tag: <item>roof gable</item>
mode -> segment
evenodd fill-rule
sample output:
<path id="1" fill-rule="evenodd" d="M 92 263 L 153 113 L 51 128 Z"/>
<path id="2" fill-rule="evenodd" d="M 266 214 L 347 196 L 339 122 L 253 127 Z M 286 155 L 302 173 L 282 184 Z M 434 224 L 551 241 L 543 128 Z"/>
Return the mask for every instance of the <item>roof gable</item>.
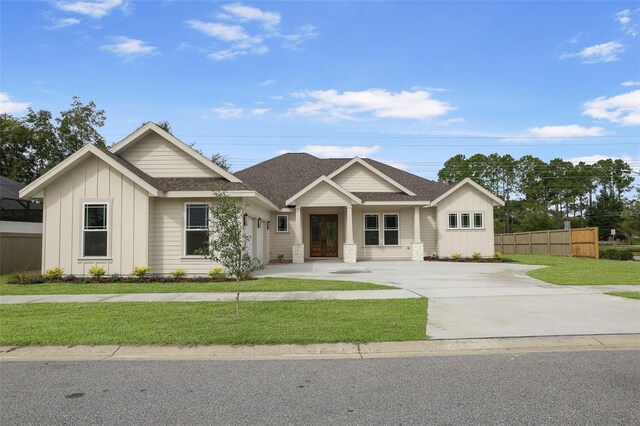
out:
<path id="1" fill-rule="evenodd" d="M 366 162 L 359 157 L 355 157 L 330 174 L 329 173 L 328 178 L 334 180 L 342 185 L 344 183 L 347 189 L 360 192 L 403 192 L 412 196 L 416 195 L 414 192 L 397 182 L 372 165 Z"/>
<path id="2" fill-rule="evenodd" d="M 231 182 L 242 182 L 237 177 L 215 164 L 186 144 L 152 122 L 148 122 L 109 149 L 112 153 L 120 155 L 137 167 L 154 177 L 222 177 Z"/>
<path id="3" fill-rule="evenodd" d="M 504 206 L 505 202 L 501 199 L 471 179 L 470 178 L 466 178 L 456 184 L 448 190 L 432 201 L 431 205 L 435 206 L 441 201 L 455 192 L 461 188 L 468 185 L 472 187 L 479 192 L 486 196 L 493 201 L 494 205 Z"/>
<path id="4" fill-rule="evenodd" d="M 333 202 L 360 204 L 361 200 L 344 188 L 334 182 L 323 175 L 288 199 L 286 202 L 287 205 L 297 204 L 301 201 L 306 205 L 310 205 L 317 204 L 311 200 L 318 198 L 318 205 L 326 205 Z"/>

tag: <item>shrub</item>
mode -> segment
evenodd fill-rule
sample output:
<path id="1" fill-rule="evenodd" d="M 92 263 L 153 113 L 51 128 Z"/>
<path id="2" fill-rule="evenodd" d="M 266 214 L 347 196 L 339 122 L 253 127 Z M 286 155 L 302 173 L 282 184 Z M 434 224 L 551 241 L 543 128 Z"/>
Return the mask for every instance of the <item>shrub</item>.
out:
<path id="1" fill-rule="evenodd" d="M 472 254 L 472 258 L 475 260 L 480 260 L 481 258 L 481 253 L 479 252 L 475 252 Z"/>
<path id="2" fill-rule="evenodd" d="M 433 252 L 431 258 L 431 259 L 436 260 L 440 259 L 439 258 L 438 254 L 436 253 L 438 252 Z"/>
<path id="3" fill-rule="evenodd" d="M 77 278 L 76 276 L 72 274 L 69 274 L 62 277 L 62 279 L 63 282 L 73 282 L 77 280 Z"/>
<path id="4" fill-rule="evenodd" d="M 502 259 L 502 253 L 498 252 L 495 252 L 493 256 L 494 261 L 495 260 L 499 260 Z"/>
<path id="5" fill-rule="evenodd" d="M 88 284 L 92 282 L 92 279 L 89 277 L 83 277 L 80 282 L 80 283 L 84 284 Z"/>
<path id="6" fill-rule="evenodd" d="M 106 270 L 103 268 L 105 267 L 97 266 L 98 265 L 94 266 L 89 269 L 89 273 L 93 279 L 98 280 L 103 277 L 106 273 Z"/>
<path id="7" fill-rule="evenodd" d="M 54 267 L 56 268 L 49 269 L 45 271 L 43 275 L 46 280 L 59 280 L 63 277 L 64 273 L 63 269 L 60 267 Z"/>
<path id="8" fill-rule="evenodd" d="M 451 254 L 451 259 L 455 260 L 453 261 L 458 261 L 462 260 L 462 254 L 457 252 L 455 252 Z"/>
<path id="9" fill-rule="evenodd" d="M 120 281 L 120 275 L 116 273 L 117 274 L 114 274 L 110 275 L 109 280 L 110 283 L 116 283 Z"/>
<path id="10" fill-rule="evenodd" d="M 600 258 L 605 259 L 613 260 L 628 261 L 633 260 L 633 253 L 627 250 L 610 248 L 610 249 L 603 250 L 600 254 Z"/>
<path id="11" fill-rule="evenodd" d="M 277 257 L 277 259 L 279 262 L 283 262 L 284 260 L 284 256 L 283 254 L 279 254 Z"/>
<path id="12" fill-rule="evenodd" d="M 175 278 L 172 276 L 155 276 L 152 281 L 155 282 L 164 283 L 168 283 L 175 282 Z"/>
<path id="13" fill-rule="evenodd" d="M 26 283 L 27 279 L 29 278 L 29 274 L 26 272 L 22 271 L 20 272 L 16 272 L 13 277 L 12 282 L 18 284 L 22 284 Z"/>
<path id="14" fill-rule="evenodd" d="M 187 273 L 185 272 L 187 271 L 182 268 L 178 268 L 172 272 L 171 275 L 173 278 L 178 279 L 183 278 L 185 277 Z"/>
<path id="15" fill-rule="evenodd" d="M 23 282 L 26 284 L 38 284 L 45 283 L 45 277 L 41 275 L 34 275 L 32 276 L 26 277 L 25 281 Z"/>
<path id="16" fill-rule="evenodd" d="M 226 279 L 227 275 L 223 267 L 218 266 L 209 271 L 208 274 L 210 278 L 216 281 L 222 281 Z"/>
<path id="17" fill-rule="evenodd" d="M 139 279 L 141 279 L 147 276 L 148 272 L 150 271 L 150 267 L 146 266 L 135 266 L 132 272 L 132 275 Z"/>

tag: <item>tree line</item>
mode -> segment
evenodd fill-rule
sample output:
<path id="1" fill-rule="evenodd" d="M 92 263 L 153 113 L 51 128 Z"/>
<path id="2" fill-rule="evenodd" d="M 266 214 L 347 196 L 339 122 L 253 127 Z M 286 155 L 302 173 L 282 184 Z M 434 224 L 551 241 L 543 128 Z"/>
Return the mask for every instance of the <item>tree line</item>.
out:
<path id="1" fill-rule="evenodd" d="M 634 181 L 633 170 L 627 162 L 619 159 L 604 159 L 591 164 L 581 162 L 577 164 L 558 158 L 546 162 L 532 155 L 526 155 L 516 160 L 511 155 L 488 154 L 476 154 L 469 157 L 460 154 L 450 158 L 438 173 L 439 180 L 450 184 L 469 177 L 506 201 L 504 206 L 496 209 L 495 222 L 496 232 L 516 232 L 558 229 L 563 227 L 565 221 L 570 221 L 572 227 L 599 226 L 602 239 L 614 228 L 631 233 L 640 233 L 634 214 L 640 215 L 636 208 L 639 192 L 627 197 Z"/>

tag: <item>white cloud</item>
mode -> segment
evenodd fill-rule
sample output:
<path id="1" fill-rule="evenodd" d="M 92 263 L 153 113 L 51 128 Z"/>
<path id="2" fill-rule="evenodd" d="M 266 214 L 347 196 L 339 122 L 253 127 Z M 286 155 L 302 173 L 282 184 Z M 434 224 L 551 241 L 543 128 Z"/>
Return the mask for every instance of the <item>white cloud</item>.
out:
<path id="1" fill-rule="evenodd" d="M 270 108 L 255 108 L 251 110 L 251 112 L 252 114 L 258 116 L 263 115 L 270 111 Z"/>
<path id="2" fill-rule="evenodd" d="M 626 126 L 636 126 L 640 125 L 640 89 L 608 98 L 601 97 L 585 102 L 583 106 L 585 108 L 582 114 L 598 119 L 604 119 L 614 123 Z"/>
<path id="3" fill-rule="evenodd" d="M 280 13 L 264 11 L 258 8 L 244 5 L 241 3 L 233 3 L 222 6 L 222 8 L 230 15 L 224 16 L 230 18 L 235 18 L 241 21 L 241 22 L 254 21 L 260 22 L 266 30 L 273 30 L 281 23 L 281 17 Z"/>
<path id="4" fill-rule="evenodd" d="M 461 123 L 465 121 L 466 120 L 462 117 L 454 117 L 456 118 L 452 118 L 440 121 L 436 123 L 436 124 L 444 126 L 448 126 L 452 124 Z"/>
<path id="5" fill-rule="evenodd" d="M 128 6 L 128 2 L 121 0 L 103 0 L 101 1 L 82 1 L 60 2 L 54 3 L 55 7 L 61 10 L 88 16 L 97 19 L 99 19 L 110 14 L 115 9 L 119 7 L 124 9 L 125 11 Z"/>
<path id="6" fill-rule="evenodd" d="M 56 18 L 52 19 L 52 24 L 46 27 L 46 29 L 51 30 L 55 30 L 60 29 L 79 24 L 81 22 L 79 19 L 75 18 L 69 18 L 55 19 Z"/>
<path id="7" fill-rule="evenodd" d="M 380 147 L 378 146 L 360 146 L 356 145 L 350 146 L 322 145 L 306 145 L 296 152 L 300 152 L 306 153 L 323 158 L 338 158 L 353 157 L 357 156 L 362 157 L 366 157 L 374 153 L 379 151 Z M 280 155 L 291 152 L 287 150 L 282 150 L 277 152 Z"/>
<path id="8" fill-rule="evenodd" d="M 266 80 L 259 83 L 258 85 L 262 87 L 267 87 L 273 85 L 275 82 L 275 80 L 271 79 L 267 80 Z"/>
<path id="9" fill-rule="evenodd" d="M 620 24 L 623 31 L 628 35 L 635 38 L 638 34 L 638 28 L 637 24 L 633 22 L 633 17 L 637 16 L 640 11 L 640 9 L 633 10 L 628 9 L 618 12 L 615 16 L 615 20 Z"/>
<path id="10" fill-rule="evenodd" d="M 298 50 L 300 45 L 309 39 L 317 37 L 318 33 L 316 29 L 313 25 L 305 25 L 297 28 L 296 32 L 289 34 L 276 34 L 274 35 L 284 40 L 284 47 L 294 50 Z"/>
<path id="11" fill-rule="evenodd" d="M 213 109 L 212 111 L 217 118 L 222 119 L 234 119 L 241 118 L 243 114 L 244 110 L 242 108 L 238 107 L 231 103 L 224 104 L 224 106 Z"/>
<path id="12" fill-rule="evenodd" d="M 634 160 L 631 156 L 624 154 L 621 156 L 610 156 L 598 154 L 586 156 L 578 156 L 564 159 L 574 164 L 582 162 L 586 164 L 593 164 L 601 160 L 611 159 L 615 160 L 616 159 L 620 159 L 628 163 L 631 162 L 635 162 L 639 160 Z"/>
<path id="13" fill-rule="evenodd" d="M 133 39 L 128 37 L 121 36 L 113 38 L 113 43 L 101 46 L 101 49 L 110 52 L 127 59 L 134 59 L 143 56 L 157 54 L 157 48 L 137 39 Z"/>
<path id="14" fill-rule="evenodd" d="M 0 114 L 13 114 L 25 112 L 29 106 L 29 102 L 16 102 L 12 101 L 8 93 L 4 92 L 0 92 Z"/>
<path id="15" fill-rule="evenodd" d="M 407 170 L 409 166 L 405 163 L 401 162 L 389 161 L 378 159 L 373 159 L 375 160 L 390 166 L 393 167 L 397 168 L 401 170 Z"/>
<path id="16" fill-rule="evenodd" d="M 623 45 L 617 41 L 610 41 L 610 42 L 593 45 L 585 48 L 579 52 L 573 53 L 563 53 L 559 59 L 564 59 L 578 57 L 583 59 L 583 63 L 589 63 L 610 62 L 619 60 L 618 54 L 624 51 L 624 45 Z"/>
<path id="17" fill-rule="evenodd" d="M 414 119 L 423 120 L 444 115 L 455 108 L 445 102 L 432 98 L 430 93 L 425 90 L 391 92 L 384 89 L 373 88 L 368 90 L 358 91 L 346 91 L 341 93 L 333 89 L 329 90 L 307 91 L 294 94 L 294 96 L 309 100 L 296 107 L 289 110 L 289 115 L 314 116 L 322 116 L 329 119 L 348 119 L 353 120 L 366 116 L 372 116 L 378 118 L 405 119 Z"/>
<path id="18" fill-rule="evenodd" d="M 211 22 L 205 22 L 197 20 L 191 20 L 186 23 L 191 28 L 197 30 L 209 36 L 217 38 L 223 41 L 237 41 L 249 39 L 248 35 L 240 25 L 233 25 Z"/>
<path id="19" fill-rule="evenodd" d="M 626 81 L 622 83 L 621 82 L 621 86 L 626 87 L 640 86 L 640 81 L 636 81 L 628 80 L 630 81 Z"/>
<path id="20" fill-rule="evenodd" d="M 600 136 L 604 135 L 604 128 L 595 126 L 593 127 L 585 127 L 577 125 L 560 125 L 556 126 L 551 126 L 535 127 L 528 129 L 528 133 L 530 136 L 546 138 L 564 138 L 581 137 Z"/>

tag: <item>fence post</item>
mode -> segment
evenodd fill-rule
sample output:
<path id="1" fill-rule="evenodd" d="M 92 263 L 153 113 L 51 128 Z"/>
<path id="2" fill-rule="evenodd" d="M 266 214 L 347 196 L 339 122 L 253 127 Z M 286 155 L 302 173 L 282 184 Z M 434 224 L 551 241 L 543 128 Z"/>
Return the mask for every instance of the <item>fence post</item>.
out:
<path id="1" fill-rule="evenodd" d="M 532 241 L 533 237 L 532 239 L 533 233 L 531 232 L 529 232 L 529 253 L 530 255 L 533 254 L 532 251 Z"/>
<path id="2" fill-rule="evenodd" d="M 547 231 L 547 254 L 550 255 L 551 253 L 550 246 L 551 248 L 550 235 L 550 231 L 551 230 Z"/>
<path id="3" fill-rule="evenodd" d="M 594 235 L 595 253 L 595 259 L 599 259 L 599 229 L 600 228 L 596 227 L 592 230 L 594 230 Z"/>

